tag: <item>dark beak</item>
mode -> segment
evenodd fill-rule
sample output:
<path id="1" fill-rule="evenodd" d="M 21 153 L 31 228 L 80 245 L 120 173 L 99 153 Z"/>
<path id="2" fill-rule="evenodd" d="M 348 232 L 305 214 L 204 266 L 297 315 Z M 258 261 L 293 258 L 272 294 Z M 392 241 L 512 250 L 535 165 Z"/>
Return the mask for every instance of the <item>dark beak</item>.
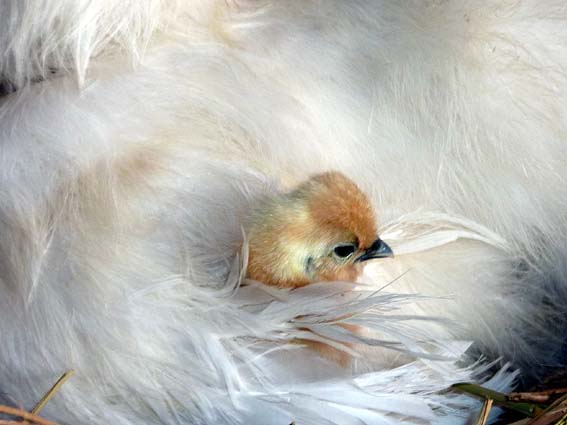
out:
<path id="1" fill-rule="evenodd" d="M 372 245 L 372 246 L 356 259 L 355 262 L 362 262 L 374 259 L 392 257 L 394 256 L 392 249 L 383 241 L 381 239 L 377 239 Z"/>

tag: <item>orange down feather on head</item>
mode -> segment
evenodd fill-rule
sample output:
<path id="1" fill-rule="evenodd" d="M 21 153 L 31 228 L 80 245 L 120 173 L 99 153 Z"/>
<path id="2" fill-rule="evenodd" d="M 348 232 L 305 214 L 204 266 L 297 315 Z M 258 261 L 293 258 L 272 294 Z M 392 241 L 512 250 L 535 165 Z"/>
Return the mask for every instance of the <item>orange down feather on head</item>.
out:
<path id="1" fill-rule="evenodd" d="M 342 173 L 334 171 L 313 176 L 291 192 L 262 201 L 254 210 L 247 227 L 249 242 L 249 260 L 247 274 L 249 278 L 270 285 L 282 287 L 299 287 L 315 281 L 356 280 L 363 268 L 363 260 L 391 256 L 391 251 L 377 236 L 375 215 L 369 200 L 356 184 Z"/>

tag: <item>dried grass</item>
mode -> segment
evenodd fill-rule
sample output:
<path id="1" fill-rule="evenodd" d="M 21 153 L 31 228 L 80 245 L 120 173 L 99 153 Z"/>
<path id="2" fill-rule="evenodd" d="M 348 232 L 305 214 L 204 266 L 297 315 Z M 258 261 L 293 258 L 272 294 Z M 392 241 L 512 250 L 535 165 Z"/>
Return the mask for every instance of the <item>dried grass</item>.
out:
<path id="1" fill-rule="evenodd" d="M 511 410 L 526 417 L 522 419 L 511 422 L 498 422 L 502 425 L 567 425 L 567 387 L 545 389 L 540 391 L 520 392 L 505 394 L 494 391 L 475 384 L 464 383 L 454 385 L 453 389 L 471 396 L 484 399 L 484 404 L 475 425 L 485 425 L 493 405 L 500 407 L 506 410 Z"/>
<path id="2" fill-rule="evenodd" d="M 64 373 L 46 393 L 31 411 L 29 412 L 22 409 L 3 405 L 0 405 L 0 414 L 11 416 L 17 418 L 21 418 L 18 420 L 4 420 L 0 419 L 0 425 L 56 425 L 56 423 L 40 417 L 39 414 L 42 409 L 57 392 L 61 387 L 75 372 L 71 370 Z"/>

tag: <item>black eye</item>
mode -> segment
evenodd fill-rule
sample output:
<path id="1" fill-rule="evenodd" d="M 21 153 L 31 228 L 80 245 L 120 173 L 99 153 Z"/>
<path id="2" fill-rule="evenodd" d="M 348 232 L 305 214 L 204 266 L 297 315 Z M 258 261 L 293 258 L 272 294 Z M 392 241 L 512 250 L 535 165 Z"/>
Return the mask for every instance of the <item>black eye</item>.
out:
<path id="1" fill-rule="evenodd" d="M 345 244 L 347 245 L 340 245 L 336 246 L 333 250 L 333 252 L 336 256 L 340 258 L 344 258 L 348 257 L 354 253 L 356 249 L 355 245 L 349 244 Z"/>

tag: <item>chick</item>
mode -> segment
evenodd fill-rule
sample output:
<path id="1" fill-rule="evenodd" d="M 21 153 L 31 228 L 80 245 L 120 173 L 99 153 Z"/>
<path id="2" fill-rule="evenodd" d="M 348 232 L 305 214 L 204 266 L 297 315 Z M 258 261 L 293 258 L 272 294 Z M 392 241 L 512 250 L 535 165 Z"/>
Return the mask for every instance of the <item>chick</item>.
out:
<path id="1" fill-rule="evenodd" d="M 278 287 L 293 288 L 319 281 L 355 280 L 359 276 L 366 261 L 373 259 L 391 257 L 393 253 L 389 246 L 377 236 L 375 215 L 367 197 L 352 180 L 338 172 L 327 172 L 312 177 L 290 192 L 264 201 L 254 210 L 247 226 L 249 241 L 249 260 L 247 272 L 248 278 Z"/>

